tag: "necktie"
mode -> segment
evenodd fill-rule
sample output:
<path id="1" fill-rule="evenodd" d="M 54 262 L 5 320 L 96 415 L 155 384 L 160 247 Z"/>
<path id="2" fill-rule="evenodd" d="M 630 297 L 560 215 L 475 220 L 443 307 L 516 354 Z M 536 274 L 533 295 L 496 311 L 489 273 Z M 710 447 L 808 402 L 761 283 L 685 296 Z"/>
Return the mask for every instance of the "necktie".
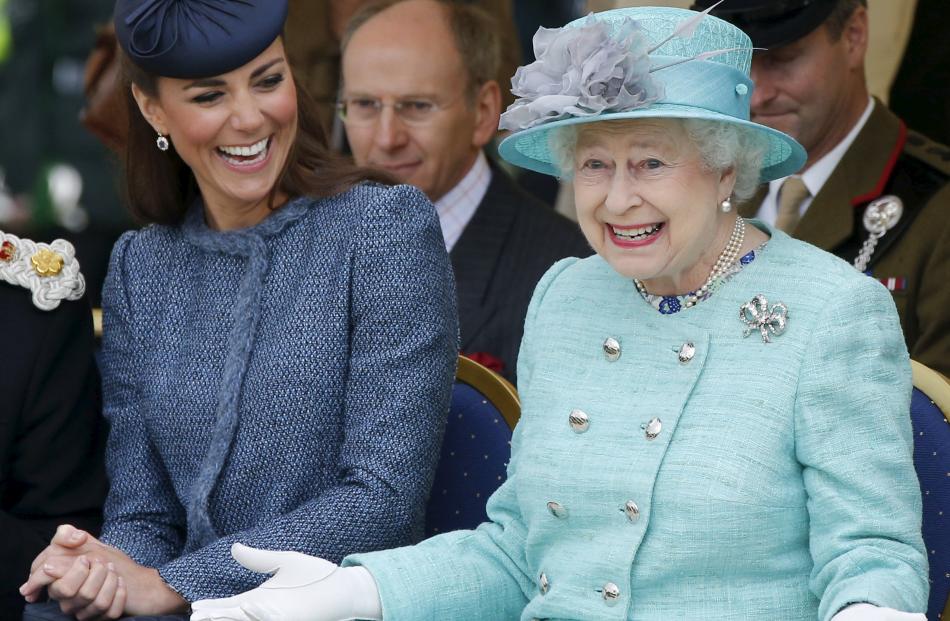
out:
<path id="1" fill-rule="evenodd" d="M 810 192 L 800 177 L 792 176 L 787 178 L 780 188 L 778 209 L 775 227 L 787 233 L 792 234 L 797 226 L 801 217 L 800 207 L 803 201 L 810 196 Z"/>

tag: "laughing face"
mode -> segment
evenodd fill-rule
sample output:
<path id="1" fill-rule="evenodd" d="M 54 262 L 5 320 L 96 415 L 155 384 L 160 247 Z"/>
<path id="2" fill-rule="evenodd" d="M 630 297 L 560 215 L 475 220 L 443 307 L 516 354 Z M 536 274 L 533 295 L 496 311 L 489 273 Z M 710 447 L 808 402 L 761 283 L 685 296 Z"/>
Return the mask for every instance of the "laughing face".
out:
<path id="1" fill-rule="evenodd" d="M 703 163 L 701 154 L 678 121 L 664 119 L 590 123 L 579 127 L 574 154 L 574 191 L 579 223 L 590 245 L 623 277 L 640 279 L 650 292 L 663 295 L 684 294 L 696 289 L 704 282 L 730 234 L 736 215 L 722 213 L 718 208 L 720 202 L 731 194 L 735 174 L 708 170 Z"/>
<path id="2" fill-rule="evenodd" d="M 192 80 L 159 77 L 157 97 L 149 97 L 133 86 L 133 91 L 144 115 L 157 132 L 168 135 L 173 148 L 193 172 L 205 203 L 209 224 L 222 230 L 255 225 L 269 214 L 268 199 L 286 162 L 297 132 L 297 112 L 296 91 L 282 43 L 279 38 L 256 58 L 240 68 L 212 78 Z M 278 202 L 286 199 L 278 194 Z"/>

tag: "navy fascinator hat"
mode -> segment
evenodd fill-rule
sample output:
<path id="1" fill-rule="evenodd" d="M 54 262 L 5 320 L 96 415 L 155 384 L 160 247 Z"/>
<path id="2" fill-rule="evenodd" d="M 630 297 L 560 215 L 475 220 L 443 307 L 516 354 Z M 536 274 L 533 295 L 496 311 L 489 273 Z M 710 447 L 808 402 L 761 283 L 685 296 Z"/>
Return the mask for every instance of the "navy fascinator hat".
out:
<path id="1" fill-rule="evenodd" d="M 120 44 L 133 62 L 142 69 L 158 76 L 186 79 L 206 78 L 233 70 L 252 60 L 268 47 L 281 33 L 287 16 L 287 0 L 116 0 L 114 15 L 115 31 Z"/>

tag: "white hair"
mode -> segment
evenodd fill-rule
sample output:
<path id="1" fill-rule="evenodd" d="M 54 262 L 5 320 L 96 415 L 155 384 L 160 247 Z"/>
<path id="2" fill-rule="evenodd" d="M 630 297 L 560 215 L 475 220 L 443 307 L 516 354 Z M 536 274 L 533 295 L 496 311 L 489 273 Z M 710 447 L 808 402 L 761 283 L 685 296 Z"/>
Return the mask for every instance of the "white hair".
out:
<path id="1" fill-rule="evenodd" d="M 721 172 L 733 167 L 736 177 L 733 195 L 737 201 L 750 199 L 758 189 L 763 158 L 768 148 L 768 140 L 758 131 L 732 123 L 698 119 L 672 119 L 680 121 L 688 137 L 697 148 L 707 170 Z M 579 125 L 565 125 L 551 132 L 549 138 L 549 146 L 555 159 L 554 164 L 563 178 L 572 178 L 574 169 L 574 150 L 576 145 Z"/>

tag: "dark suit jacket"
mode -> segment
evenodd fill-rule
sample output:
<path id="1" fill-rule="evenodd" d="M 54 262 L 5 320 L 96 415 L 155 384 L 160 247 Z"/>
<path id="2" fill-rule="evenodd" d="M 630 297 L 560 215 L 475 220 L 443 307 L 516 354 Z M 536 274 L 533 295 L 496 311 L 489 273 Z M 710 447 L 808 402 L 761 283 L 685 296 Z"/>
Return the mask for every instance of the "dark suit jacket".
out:
<path id="1" fill-rule="evenodd" d="M 862 223 L 864 211 L 871 201 L 886 194 L 900 197 L 905 213 L 896 226 L 880 239 L 869 266 L 872 276 L 890 286 L 900 317 L 910 357 L 950 376 L 950 251 L 950 150 L 907 128 L 883 103 L 876 101 L 874 109 L 866 124 L 810 206 L 794 232 L 794 236 L 831 252 L 852 264 L 868 234 Z M 765 192 L 739 208 L 740 215 L 754 216 Z M 861 302 L 842 300 L 845 305 Z"/>
<path id="2" fill-rule="evenodd" d="M 455 274 L 458 299 L 461 352 L 465 354 L 487 354 L 502 361 L 501 374 L 515 382 L 517 356 L 522 334 L 525 315 L 535 286 L 545 271 L 561 258 L 572 256 L 588 257 L 592 252 L 577 224 L 558 214 L 552 209 L 519 189 L 505 173 L 493 166 L 490 188 L 450 254 Z"/>
<path id="3" fill-rule="evenodd" d="M 16 589 L 26 580 L 32 560 L 48 543 L 57 525 L 66 522 L 97 533 L 106 486 L 103 464 L 104 432 L 100 411 L 98 374 L 94 363 L 91 313 L 87 300 L 65 301 L 54 311 L 42 311 L 34 307 L 27 290 L 0 282 L 0 342 L 4 350 L 0 372 L 0 621 L 19 620 L 23 601 Z"/>

